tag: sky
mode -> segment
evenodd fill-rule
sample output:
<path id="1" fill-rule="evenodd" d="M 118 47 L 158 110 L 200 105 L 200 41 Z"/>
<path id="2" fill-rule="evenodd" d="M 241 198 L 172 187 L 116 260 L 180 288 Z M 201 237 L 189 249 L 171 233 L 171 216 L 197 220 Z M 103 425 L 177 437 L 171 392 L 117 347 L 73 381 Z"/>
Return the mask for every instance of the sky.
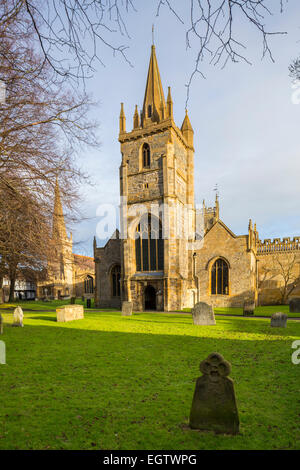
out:
<path id="1" fill-rule="evenodd" d="M 260 239 L 300 236 L 300 183 L 300 147 L 299 143 L 300 89 L 293 89 L 288 67 L 292 60 L 300 55 L 300 5 L 298 1 L 290 0 L 281 14 L 278 7 L 273 9 L 274 15 L 265 20 L 269 30 L 288 32 L 284 35 L 273 35 L 269 40 L 275 63 L 267 57 L 262 59 L 262 41 L 257 31 L 248 23 L 239 19 L 236 25 L 236 35 L 248 48 L 243 52 L 252 65 L 242 62 L 236 63 L 228 62 L 224 68 L 210 64 L 208 59 L 200 65 L 205 78 L 195 76 L 190 89 L 188 112 L 194 131 L 195 163 L 195 202 L 200 205 L 205 198 L 207 206 L 213 206 L 215 197 L 214 187 L 218 185 L 220 204 L 220 217 L 236 235 L 247 234 L 249 218 L 256 222 Z M 100 204 L 113 204 L 117 206 L 119 202 L 119 168 L 121 160 L 120 147 L 118 140 L 120 103 L 124 102 L 127 130 L 131 130 L 135 104 L 142 108 L 151 49 L 153 24 L 157 58 L 166 99 L 167 87 L 171 86 L 175 122 L 179 128 L 185 116 L 186 86 L 194 66 L 198 46 L 195 42 L 187 50 L 185 33 L 188 26 L 188 12 L 183 10 L 183 1 L 173 1 L 184 21 L 184 25 L 164 7 L 156 17 L 156 1 L 147 2 L 136 0 L 137 11 L 130 11 L 125 19 L 130 38 L 116 34 L 112 41 L 129 46 L 126 52 L 130 65 L 119 55 L 114 56 L 110 50 L 101 48 L 100 53 L 105 66 L 95 62 L 95 74 L 87 83 L 87 90 L 98 104 L 92 115 L 100 122 L 98 135 L 101 142 L 99 149 L 86 149 L 78 158 L 79 165 L 92 176 L 93 186 L 83 186 L 81 190 L 82 200 L 80 209 L 84 219 L 72 227 L 74 244 L 73 251 L 79 254 L 93 256 L 93 240 L 100 218 L 96 213 Z M 97 239 L 97 246 L 103 246 L 108 239 Z"/>

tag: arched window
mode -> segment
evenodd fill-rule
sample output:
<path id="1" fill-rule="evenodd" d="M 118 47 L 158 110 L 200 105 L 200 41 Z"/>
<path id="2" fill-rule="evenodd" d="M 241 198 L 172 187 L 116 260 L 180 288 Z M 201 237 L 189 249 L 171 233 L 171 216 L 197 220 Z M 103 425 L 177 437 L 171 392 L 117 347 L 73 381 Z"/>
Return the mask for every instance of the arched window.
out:
<path id="1" fill-rule="evenodd" d="M 88 274 L 84 281 L 84 293 L 89 294 L 89 293 L 93 293 L 94 291 L 93 281 L 93 277 L 89 275 Z"/>
<path id="2" fill-rule="evenodd" d="M 118 265 L 117 265 L 113 267 L 111 271 L 111 278 L 112 296 L 115 297 L 120 297 L 120 289 L 121 271 L 121 267 Z"/>
<path id="3" fill-rule="evenodd" d="M 136 271 L 162 271 L 164 266 L 164 242 L 162 236 L 162 226 L 161 221 L 157 218 L 150 215 L 152 214 L 145 214 L 141 219 L 136 229 L 135 243 L 136 259 Z"/>
<path id="4" fill-rule="evenodd" d="M 149 144 L 145 143 L 144 142 L 142 150 L 143 166 L 145 168 L 149 168 L 150 166 L 150 149 Z"/>
<path id="5" fill-rule="evenodd" d="M 229 270 L 227 262 L 220 258 L 215 261 L 212 267 L 211 272 L 211 294 L 229 295 Z"/>
<path id="6" fill-rule="evenodd" d="M 152 114 L 152 106 L 150 105 L 148 105 L 148 117 L 151 118 Z"/>

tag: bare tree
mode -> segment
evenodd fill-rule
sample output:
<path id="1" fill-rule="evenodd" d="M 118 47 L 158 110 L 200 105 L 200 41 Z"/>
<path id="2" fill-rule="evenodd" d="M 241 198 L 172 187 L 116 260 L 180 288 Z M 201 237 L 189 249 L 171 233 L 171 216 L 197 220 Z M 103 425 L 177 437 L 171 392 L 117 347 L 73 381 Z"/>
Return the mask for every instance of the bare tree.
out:
<path id="1" fill-rule="evenodd" d="M 137 11 L 138 2 L 132 0 L 0 0 L 0 30 L 12 16 L 20 19 L 20 29 L 24 29 L 24 24 L 32 28 L 44 62 L 50 66 L 54 72 L 62 77 L 79 79 L 93 75 L 95 60 L 103 64 L 103 48 L 109 48 L 114 55 L 119 54 L 130 64 L 127 54 L 127 44 L 120 44 L 120 37 L 130 39 L 126 24 L 127 14 Z M 196 61 L 187 86 L 188 91 L 195 74 L 202 74 L 201 63 L 207 58 L 212 63 L 225 65 L 229 60 L 235 62 L 242 60 L 249 63 L 238 27 L 242 22 L 250 23 L 261 38 L 263 56 L 267 55 L 274 61 L 268 39 L 275 34 L 283 34 L 283 32 L 269 31 L 266 25 L 266 19 L 275 11 L 283 11 L 283 0 L 273 0 L 271 9 L 269 0 L 185 0 L 185 11 L 189 14 L 183 18 L 177 10 L 180 6 L 177 0 L 156 0 L 156 14 L 159 15 L 163 6 L 185 27 L 187 48 L 193 47 L 196 52 Z"/>
<path id="2" fill-rule="evenodd" d="M 20 30 L 16 16 L 12 15 L 0 32 L 0 75 L 6 86 L 6 100 L 0 103 L 0 253 L 1 264 L 0 289 L 4 273 L 10 276 L 11 282 L 11 298 L 18 267 L 35 266 L 39 268 L 44 265 L 50 245 L 49 236 L 53 205 L 54 188 L 57 175 L 62 182 L 61 187 L 64 204 L 73 214 L 78 195 L 78 184 L 87 178 L 76 165 L 74 155 L 85 145 L 98 145 L 95 133 L 95 123 L 88 120 L 87 113 L 91 103 L 88 97 L 68 88 L 66 82 L 59 80 L 51 68 L 35 50 L 32 28 Z"/>
<path id="3" fill-rule="evenodd" d="M 300 285 L 299 270 L 297 270 L 297 266 L 299 262 L 295 253 L 284 253 L 284 257 L 282 254 L 277 254 L 272 257 L 272 262 L 262 267 L 260 271 L 259 288 L 264 289 L 265 282 L 276 279 L 280 280 L 280 287 L 281 303 L 284 304 L 286 303 L 290 294 Z"/>

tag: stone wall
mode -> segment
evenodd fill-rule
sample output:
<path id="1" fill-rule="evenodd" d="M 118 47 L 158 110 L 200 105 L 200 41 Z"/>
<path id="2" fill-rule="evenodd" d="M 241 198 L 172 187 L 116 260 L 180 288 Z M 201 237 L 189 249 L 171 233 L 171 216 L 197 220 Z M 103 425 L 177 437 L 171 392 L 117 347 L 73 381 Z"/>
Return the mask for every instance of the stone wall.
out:
<path id="1" fill-rule="evenodd" d="M 121 297 L 113 297 L 111 274 L 111 269 L 117 265 L 121 266 L 121 242 L 118 232 L 116 234 L 116 238 L 111 238 L 104 247 L 94 249 L 96 279 L 95 288 L 95 306 L 99 308 L 105 308 L 110 307 L 120 309 L 121 307 Z"/>
<path id="2" fill-rule="evenodd" d="M 292 251 L 276 252 L 269 250 L 257 255 L 258 263 L 258 285 L 259 289 L 258 296 L 259 305 L 278 305 L 283 302 L 287 304 L 290 299 L 296 296 L 300 296 L 300 285 L 299 281 L 300 273 L 300 251 Z M 284 279 L 287 275 L 289 278 L 287 285 L 287 297 L 283 301 Z"/>
<path id="3" fill-rule="evenodd" d="M 199 300 L 220 307 L 241 307 L 245 301 L 255 299 L 256 291 L 256 264 L 254 252 L 247 250 L 247 236 L 235 236 L 220 220 L 208 232 L 204 238 L 202 247 L 196 251 L 197 256 L 195 269 L 198 280 L 199 291 Z M 211 270 L 212 264 L 219 258 L 223 258 L 229 265 L 229 291 L 228 295 L 212 295 L 210 283 Z"/>

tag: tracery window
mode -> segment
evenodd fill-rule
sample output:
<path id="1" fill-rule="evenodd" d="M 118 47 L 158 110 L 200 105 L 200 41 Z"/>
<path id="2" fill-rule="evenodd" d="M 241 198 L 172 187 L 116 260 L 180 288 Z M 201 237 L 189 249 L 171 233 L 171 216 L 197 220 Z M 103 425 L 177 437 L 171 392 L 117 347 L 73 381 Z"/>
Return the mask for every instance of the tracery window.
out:
<path id="1" fill-rule="evenodd" d="M 89 294 L 89 293 L 93 293 L 94 291 L 93 281 L 93 277 L 89 275 L 88 274 L 84 281 L 84 293 Z"/>
<path id="2" fill-rule="evenodd" d="M 117 265 L 113 267 L 111 271 L 111 276 L 112 296 L 115 297 L 120 297 L 120 293 L 121 287 L 120 289 L 121 271 L 121 267 L 118 265 Z"/>
<path id="3" fill-rule="evenodd" d="M 156 217 L 150 215 L 152 214 L 145 214 L 141 219 L 136 229 L 135 245 L 136 257 L 136 271 L 162 271 L 164 267 L 164 242 L 162 236 L 162 226 L 161 221 Z"/>
<path id="4" fill-rule="evenodd" d="M 145 143 L 144 142 L 142 150 L 143 166 L 145 168 L 149 168 L 150 166 L 150 149 L 149 144 Z"/>
<path id="5" fill-rule="evenodd" d="M 211 269 L 211 294 L 229 295 L 229 269 L 228 264 L 224 259 L 218 258 L 214 263 Z"/>

